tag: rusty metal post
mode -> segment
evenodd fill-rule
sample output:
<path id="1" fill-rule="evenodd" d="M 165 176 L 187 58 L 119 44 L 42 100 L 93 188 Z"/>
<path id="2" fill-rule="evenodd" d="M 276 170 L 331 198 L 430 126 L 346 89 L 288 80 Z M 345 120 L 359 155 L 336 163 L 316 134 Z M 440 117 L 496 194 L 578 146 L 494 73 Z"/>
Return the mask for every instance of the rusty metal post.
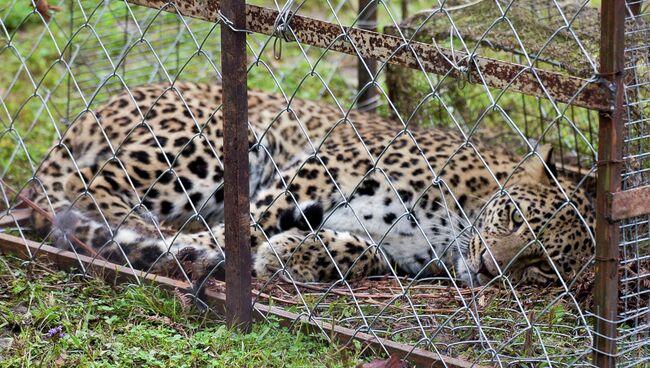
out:
<path id="1" fill-rule="evenodd" d="M 406 19 L 408 16 L 408 0 L 402 0 L 401 3 L 401 13 L 402 20 L 406 20 Z"/>
<path id="2" fill-rule="evenodd" d="M 599 137 L 597 178 L 596 235 L 594 301 L 596 318 L 595 323 L 595 336 L 593 350 L 593 363 L 599 367 L 615 367 L 616 341 L 617 331 L 618 279 L 620 224 L 610 217 L 611 194 L 621 191 L 621 169 L 624 109 L 624 28 L 626 5 L 624 0 L 603 0 L 601 7 L 601 33 L 600 74 L 610 86 L 613 96 L 611 111 L 601 111 L 599 118 Z"/>
<path id="3" fill-rule="evenodd" d="M 372 76 L 376 74 L 377 66 L 377 61 L 367 58 L 359 58 L 358 63 L 358 90 L 361 92 L 357 103 L 358 108 L 365 111 L 374 111 L 377 97 L 377 90 L 373 85 L 362 92 L 362 88 L 372 81 Z M 376 0 L 359 0 L 359 17 L 358 24 L 359 28 L 376 32 L 377 30 L 377 4 Z"/>
<path id="4" fill-rule="evenodd" d="M 247 332 L 250 328 L 252 319 L 250 229 L 248 116 L 247 93 L 246 35 L 243 31 L 246 25 L 245 0 L 221 0 L 221 13 L 225 19 L 221 25 L 223 92 L 224 158 L 224 196 L 226 261 L 225 268 L 226 292 L 226 321 L 229 326 L 235 326 Z"/>

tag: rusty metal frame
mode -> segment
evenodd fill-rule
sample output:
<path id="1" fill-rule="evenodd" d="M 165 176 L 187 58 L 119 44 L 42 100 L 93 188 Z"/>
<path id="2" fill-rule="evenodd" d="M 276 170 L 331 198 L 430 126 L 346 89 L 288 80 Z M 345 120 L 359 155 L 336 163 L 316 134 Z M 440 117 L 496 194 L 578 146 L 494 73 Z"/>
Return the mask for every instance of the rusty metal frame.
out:
<path id="1" fill-rule="evenodd" d="M 31 215 L 31 209 L 27 208 L 21 208 L 13 210 L 2 210 L 7 212 L 0 214 L 0 228 L 5 227 L 16 225 L 20 226 L 29 222 Z"/>
<path id="2" fill-rule="evenodd" d="M 614 92 L 613 110 L 609 112 L 601 112 L 599 118 L 599 134 L 597 182 L 596 218 L 595 281 L 593 289 L 595 312 L 595 332 L 593 350 L 593 364 L 599 367 L 616 367 L 616 351 L 618 291 L 618 278 L 620 225 L 608 217 L 615 203 L 611 198 L 613 194 L 620 192 L 622 184 L 621 173 L 625 102 L 624 89 L 624 63 L 625 0 L 603 0 L 601 7 L 600 75 L 608 81 L 609 88 Z"/>
<path id="3" fill-rule="evenodd" d="M 243 30 L 246 20 L 244 13 L 245 0 L 223 0 L 221 26 L 222 60 L 224 151 L 224 201 L 226 258 L 225 263 L 226 297 L 225 309 L 226 321 L 229 326 L 236 326 L 245 331 L 250 330 L 252 319 L 251 288 L 252 273 L 250 239 L 250 204 L 249 181 L 248 106 L 246 46 L 246 34 Z"/>
<path id="4" fill-rule="evenodd" d="M 607 218 L 611 221 L 619 221 L 636 217 L 650 214 L 650 185 L 637 188 L 618 192 L 610 193 L 607 198 Z"/>
<path id="5" fill-rule="evenodd" d="M 599 111 L 609 111 L 613 108 L 611 91 L 597 79 L 589 80 L 509 62 L 467 54 L 423 43 L 358 28 L 347 27 L 298 15 L 292 15 L 286 25 L 290 28 L 290 34 L 301 43 L 378 61 L 384 63 L 394 64 L 463 80 L 476 84 L 484 83 L 489 87 L 500 89 L 507 89 L 529 95 Z M 126 0 L 130 3 L 174 13 L 178 11 L 182 15 L 212 22 L 219 21 L 220 0 L 178 0 L 173 3 L 169 0 Z M 246 5 L 246 30 L 267 35 L 277 35 L 276 21 L 280 15 L 280 11 L 258 6 Z M 456 65 L 451 65 L 450 60 L 458 60 Z"/>
<path id="6" fill-rule="evenodd" d="M 190 285 L 186 282 L 141 271 L 135 271 L 130 268 L 94 258 L 82 255 L 0 232 L 0 254 L 10 253 L 23 259 L 30 261 L 43 258 L 55 264 L 62 269 L 78 269 L 81 265 L 89 275 L 104 279 L 107 283 L 116 284 L 134 282 L 154 285 L 163 289 L 171 291 L 176 290 L 185 291 L 191 295 L 195 294 Z M 459 359 L 448 357 L 417 348 L 350 329 L 311 319 L 307 316 L 289 312 L 279 308 L 258 303 L 254 306 L 253 317 L 258 320 L 263 320 L 271 316 L 277 317 L 282 325 L 288 327 L 298 326 L 303 327 L 310 331 L 320 331 L 325 330 L 331 332 L 330 337 L 344 346 L 355 340 L 361 342 L 367 351 L 378 350 L 384 350 L 399 357 L 419 366 L 425 367 L 482 368 L 482 366 Z M 221 313 L 228 310 L 228 295 L 214 290 L 206 289 L 202 301 L 206 303 L 217 312 Z M 252 306 L 252 299 L 249 295 L 248 304 Z"/>

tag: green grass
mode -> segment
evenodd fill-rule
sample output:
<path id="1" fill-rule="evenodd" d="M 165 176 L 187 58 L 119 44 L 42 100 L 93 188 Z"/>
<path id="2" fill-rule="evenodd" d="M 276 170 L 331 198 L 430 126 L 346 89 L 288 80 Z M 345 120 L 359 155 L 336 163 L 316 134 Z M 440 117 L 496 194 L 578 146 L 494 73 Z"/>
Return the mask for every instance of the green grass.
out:
<path id="1" fill-rule="evenodd" d="M 38 15 L 34 13 L 28 1 L 11 1 L 0 6 L 0 18 L 4 27 L 0 27 L 0 58 L 2 62 L 2 72 L 0 72 L 0 177 L 13 185 L 20 186 L 32 175 L 34 167 L 45 154 L 54 140 L 58 116 L 55 112 L 64 108 L 65 102 L 58 95 L 48 99 L 47 94 L 58 85 L 63 73 L 61 68 L 57 68 L 57 61 L 60 57 L 60 49 L 65 43 L 65 35 L 56 23 L 50 23 L 51 37 L 48 33 L 41 40 L 40 36 L 44 31 L 44 26 Z M 48 108 L 55 116 L 48 116 Z M 33 47 L 35 42 L 40 39 L 37 47 Z M 6 31 L 9 37 L 4 36 Z"/>
<path id="2" fill-rule="evenodd" d="M 98 280 L 80 278 L 64 272 L 50 270 L 41 263 L 25 263 L 11 256 L 0 256 L 0 342 L 0 367 L 58 366 L 63 367 L 264 367 L 353 367 L 359 362 L 359 346 L 343 348 L 325 340 L 323 335 L 315 335 L 279 327 L 276 321 L 254 325 L 252 333 L 242 334 L 226 328 L 222 322 L 197 311 L 191 302 L 149 286 L 126 285 L 114 287 Z M 47 337 L 48 330 L 62 326 L 63 336 Z"/>
<path id="3" fill-rule="evenodd" d="M 30 1 L 17 1 L 9 0 L 0 5 L 0 19 L 2 19 L 6 29 L 13 30 L 19 27 L 24 23 L 38 23 L 37 17 L 33 16 L 33 8 Z"/>

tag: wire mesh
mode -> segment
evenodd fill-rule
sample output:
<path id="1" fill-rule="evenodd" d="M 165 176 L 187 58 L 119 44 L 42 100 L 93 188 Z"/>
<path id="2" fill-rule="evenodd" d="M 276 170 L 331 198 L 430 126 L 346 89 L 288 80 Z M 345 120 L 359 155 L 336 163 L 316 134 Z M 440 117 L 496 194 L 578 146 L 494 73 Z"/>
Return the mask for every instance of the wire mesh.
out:
<path id="1" fill-rule="evenodd" d="M 426 10 L 415 14 L 396 27 L 387 27 L 387 32 L 394 34 L 402 32 L 416 41 L 437 43 L 441 46 L 452 47 L 454 43 L 463 42 L 469 50 L 484 55 L 520 64 L 530 64 L 539 68 L 588 78 L 596 73 L 599 47 L 598 40 L 599 29 L 598 10 L 582 2 L 570 1 L 566 2 L 536 1 L 503 2 L 502 7 L 507 6 L 507 22 L 498 22 L 503 11 L 498 3 L 487 1 L 465 4 L 452 3 L 447 11 L 452 18 L 453 29 L 445 13 Z M 558 119 L 554 109 L 557 102 L 549 102 L 545 99 L 525 96 L 505 90 L 492 92 L 501 95 L 500 102 L 526 137 L 539 137 L 542 142 L 551 144 L 557 148 L 559 156 L 558 165 L 566 174 L 583 173 L 591 169 L 595 156 L 593 148 L 597 143 L 596 112 L 571 106 L 558 106 L 565 118 Z M 432 103 L 418 107 L 418 101 L 431 90 L 418 72 L 392 67 L 387 75 L 389 86 L 393 92 L 392 100 L 401 111 L 411 111 L 419 107 L 413 119 L 421 124 L 453 124 L 440 107 Z M 481 86 L 469 86 L 463 81 L 451 80 L 441 77 L 431 76 L 456 119 L 464 126 L 471 126 L 482 111 L 483 106 L 472 102 L 478 99 L 485 100 L 486 95 Z M 484 139 L 507 140 L 516 146 L 520 140 L 516 131 L 500 129 L 493 132 L 492 126 L 502 124 L 500 116 L 485 116 L 486 122 L 478 127 Z M 414 93 L 419 99 L 410 98 Z M 530 19 L 540 19 L 536 23 Z M 520 152 L 526 151 L 525 145 Z"/>
<path id="2" fill-rule="evenodd" d="M 477 364 L 501 366 L 591 366 L 593 304 L 591 299 L 593 230 L 589 195 L 594 192 L 598 113 L 554 100 L 536 69 L 581 77 L 585 87 L 598 80 L 598 11 L 587 1 L 540 0 L 453 2 L 408 1 L 412 17 L 401 19 L 403 4 L 386 1 L 364 2 L 365 7 L 376 7 L 378 29 L 399 37 L 405 50 L 416 40 L 449 51 L 449 73 L 437 75 L 427 72 L 418 54 L 419 67 L 408 69 L 379 60 L 374 68 L 359 50 L 375 46 L 354 43 L 345 27 L 371 28 L 355 2 L 329 0 L 322 2 L 257 0 L 248 3 L 279 11 L 271 26 L 272 36 L 248 32 L 252 239 L 257 277 L 253 285 L 255 305 L 274 305 L 303 316 Z M 220 46 L 220 27 L 230 25 L 220 12 L 216 23 L 179 15 L 177 4 L 162 2 L 164 10 L 140 7 L 125 1 L 66 0 L 49 1 L 59 9 L 48 23 L 44 14 L 13 0 L 0 8 L 1 56 L 6 67 L 0 74 L 2 232 L 126 265 L 132 269 L 172 275 L 193 284 L 202 282 L 206 272 L 220 279 L 223 262 L 223 165 Z M 648 363 L 649 218 L 645 216 L 622 224 L 619 365 L 636 366 Z M 626 51 L 628 70 L 624 188 L 647 186 L 648 65 L 648 7 L 629 2 Z M 496 89 L 486 74 L 460 81 L 451 75 L 481 69 L 478 56 L 524 65 L 542 87 L 541 97 L 520 94 L 507 79 L 504 89 Z M 348 55 L 312 46 L 290 26 L 297 15 L 330 22 L 354 52 Z M 529 236 L 501 263 L 499 246 L 490 246 L 493 234 L 515 233 L 519 228 Z M 18 212 L 34 203 L 45 211 L 48 231 L 38 234 L 38 220 L 28 221 Z M 481 264 L 489 263 L 495 270 L 470 270 L 472 241 L 482 245 Z M 546 184 L 533 202 L 516 189 L 518 181 Z M 581 235 L 582 257 L 570 257 L 579 247 L 564 247 Z M 494 225 L 498 205 L 507 206 L 507 218 Z M 556 147 L 553 162 L 546 160 L 544 142 Z M 358 101 L 370 89 L 377 91 L 369 105 Z M 357 73 L 368 73 L 365 84 L 357 87 Z M 224 283 L 209 279 L 207 287 L 220 290 Z M 63 166 L 66 181 L 51 178 Z"/>
<path id="3" fill-rule="evenodd" d="M 620 253 L 621 257 L 620 272 L 619 331 L 617 344 L 621 366 L 633 367 L 647 365 L 650 360 L 648 347 L 650 339 L 650 252 L 648 216 L 641 216 L 624 221 L 621 225 Z M 630 189 L 642 187 L 650 183 L 648 173 L 647 123 L 649 114 L 649 91 L 650 81 L 648 51 L 647 39 L 650 35 L 648 25 L 650 15 L 648 5 L 638 1 L 628 2 L 626 17 L 625 46 L 627 78 L 625 82 L 626 112 L 625 119 L 624 158 L 625 165 L 622 172 L 623 188 Z"/>

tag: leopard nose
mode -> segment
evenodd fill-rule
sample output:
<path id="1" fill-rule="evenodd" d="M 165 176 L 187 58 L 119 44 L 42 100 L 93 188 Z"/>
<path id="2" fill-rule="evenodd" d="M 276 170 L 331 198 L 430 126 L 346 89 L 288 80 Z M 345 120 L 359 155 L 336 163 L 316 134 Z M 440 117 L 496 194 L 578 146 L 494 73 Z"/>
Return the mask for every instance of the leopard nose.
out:
<path id="1" fill-rule="evenodd" d="M 487 253 L 487 250 L 483 250 L 483 251 L 480 257 L 480 262 L 478 272 L 479 274 L 483 274 L 487 276 L 494 276 L 498 274 L 498 271 L 496 267 L 494 267 L 494 262 L 490 254 Z"/>
<path id="2" fill-rule="evenodd" d="M 477 271 L 477 273 L 482 274 L 489 275 L 489 272 L 487 268 L 485 263 L 484 258 L 486 251 L 484 250 L 481 255 L 479 259 L 480 260 L 479 267 Z"/>

